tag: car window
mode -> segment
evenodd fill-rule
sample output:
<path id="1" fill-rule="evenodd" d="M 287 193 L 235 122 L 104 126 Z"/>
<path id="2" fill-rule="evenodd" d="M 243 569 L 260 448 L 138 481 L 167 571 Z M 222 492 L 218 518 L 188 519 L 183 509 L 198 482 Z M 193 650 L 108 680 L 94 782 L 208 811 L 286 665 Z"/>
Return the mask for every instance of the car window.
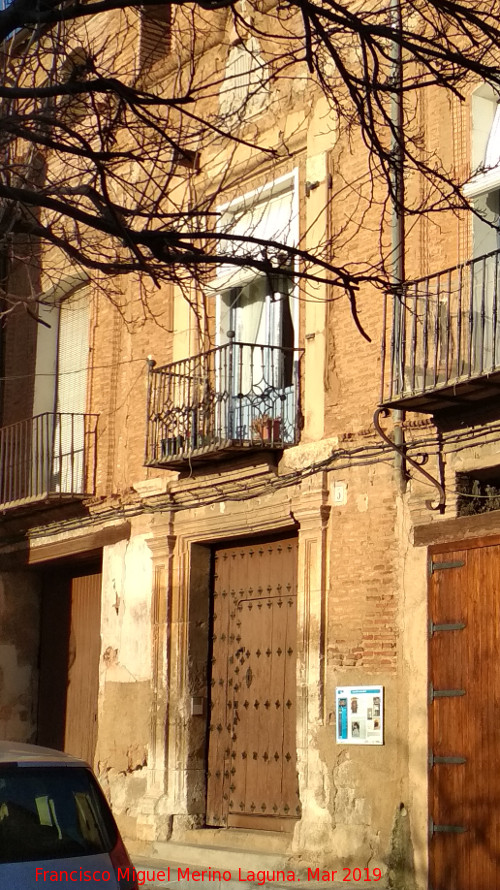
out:
<path id="1" fill-rule="evenodd" d="M 103 795 L 89 770 L 77 767 L 18 767 L 10 765 L 0 768 L 0 863 L 66 858 L 110 852 L 116 840 L 116 829 Z"/>

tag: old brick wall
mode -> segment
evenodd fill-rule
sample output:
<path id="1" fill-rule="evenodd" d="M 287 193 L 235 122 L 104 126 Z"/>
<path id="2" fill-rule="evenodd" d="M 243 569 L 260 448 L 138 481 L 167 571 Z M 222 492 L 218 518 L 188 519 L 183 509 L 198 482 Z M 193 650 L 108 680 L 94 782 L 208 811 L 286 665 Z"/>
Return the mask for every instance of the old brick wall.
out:
<path id="1" fill-rule="evenodd" d="M 39 599 L 39 584 L 34 576 L 26 572 L 12 572 L 1 572 L 0 579 L 0 737 L 23 742 L 34 741 L 37 721 L 38 656 L 40 608 Z"/>
<path id="2" fill-rule="evenodd" d="M 304 662 L 312 700 L 321 684 L 322 710 L 311 721 L 301 743 L 312 752 L 309 775 L 300 763 L 301 777 L 324 821 L 329 854 L 351 863 L 388 860 L 393 830 L 408 813 L 420 826 L 412 835 L 422 871 L 425 864 L 425 742 L 426 725 L 425 684 L 426 581 L 424 552 L 413 546 L 413 525 L 447 520 L 426 510 L 429 488 L 415 473 L 403 496 L 392 454 L 374 454 L 380 442 L 373 428 L 373 413 L 380 400 L 383 289 L 364 284 L 357 295 L 359 319 L 371 342 L 360 336 L 347 298 L 326 284 L 314 291 L 300 285 L 298 315 L 299 345 L 304 348 L 305 420 L 301 444 L 285 453 L 274 473 L 284 488 L 267 486 L 258 498 L 246 502 L 221 498 L 220 487 L 231 477 L 232 493 L 244 491 L 250 477 L 262 472 L 255 459 L 200 468 L 194 464 L 179 483 L 176 471 L 144 468 L 148 356 L 160 365 L 195 354 L 213 340 L 215 306 L 193 285 L 193 309 L 181 291 L 166 283 L 159 289 L 133 278 L 105 281 L 94 278 L 92 292 L 88 410 L 99 415 L 97 454 L 97 493 L 99 510 L 140 509 L 141 483 L 158 481 L 160 489 L 168 484 L 184 507 L 167 533 L 191 535 L 190 542 L 203 539 L 206 549 L 226 536 L 247 536 L 272 521 L 273 532 L 295 523 L 307 544 L 302 545 L 303 585 L 309 568 L 304 554 L 317 551 L 325 522 L 324 573 L 317 596 L 321 602 L 318 637 L 312 632 Z M 271 163 L 243 145 L 232 151 L 229 174 L 227 149 L 216 138 L 201 152 L 199 178 L 189 184 L 201 194 L 223 175 L 226 187 L 213 204 L 236 197 L 296 168 L 298 172 L 301 234 L 307 246 L 326 241 L 331 256 L 357 263 L 377 262 L 380 242 L 389 258 L 388 211 L 379 201 L 382 186 L 358 175 L 369 171 L 364 147 L 356 137 L 348 144 L 306 78 L 291 78 L 241 134 L 258 125 L 265 144 L 279 147 L 284 131 L 292 144 L 291 156 Z M 146 540 L 166 541 L 165 507 L 133 521 L 130 540 L 106 549 L 104 563 L 98 763 L 101 777 L 129 837 L 159 837 L 167 824 L 141 809 L 151 763 L 151 738 L 167 735 L 153 708 L 154 649 L 151 557 Z M 6 732 L 28 738 L 34 727 L 36 640 L 36 594 L 27 582 L 13 620 L 13 586 L 5 578 L 2 644 Z M 384 748 L 348 748 L 335 743 L 335 687 L 362 683 L 382 683 L 386 694 Z M 407 276 L 418 277 L 465 260 L 470 244 L 469 225 L 462 217 L 437 215 L 428 221 L 412 220 L 408 227 Z M 440 95 L 411 109 L 412 128 L 425 127 L 428 150 L 464 171 L 467 157 L 467 113 Z M 21 314 L 10 317 L 5 357 L 4 421 L 29 416 L 33 390 L 15 385 L 16 376 L 34 368 L 36 324 Z M 221 33 L 226 15 L 216 13 L 217 28 L 206 13 L 197 38 L 197 76 L 222 73 L 229 42 Z M 138 22 L 118 12 L 109 17 L 109 62 L 118 54 L 118 68 L 134 72 Z M 174 50 L 143 76 L 151 86 L 176 75 L 177 58 L 188 59 L 193 47 L 182 28 L 183 8 L 171 39 Z M 179 544 L 170 565 L 175 608 L 187 598 L 189 547 Z M 196 742 L 196 768 L 201 771 L 201 728 L 169 750 L 161 767 L 181 776 L 186 765 L 181 759 Z M 462 455 L 450 454 L 447 475 L 452 486 L 455 469 L 498 461 L 495 441 Z M 184 817 L 191 803 L 176 789 L 154 789 L 165 817 L 167 801 L 175 816 Z M 318 478 L 318 466 L 329 457 L 326 488 L 307 515 L 309 492 L 303 478 Z M 433 426 L 418 418 L 406 427 L 409 440 L 436 435 Z M 416 206 L 421 196 L 421 183 L 408 175 L 406 187 Z M 206 627 L 192 663 L 206 657 Z M 318 185 L 306 198 L 305 181 L 318 177 Z M 206 501 L 196 510 L 191 504 L 201 491 Z M 438 471 L 433 445 L 428 470 Z M 91 24 L 91 36 L 98 46 L 101 37 Z M 180 621 L 176 631 L 180 640 L 187 627 Z M 187 660 L 174 669 L 188 672 Z M 373 185 L 375 201 L 366 207 Z"/>

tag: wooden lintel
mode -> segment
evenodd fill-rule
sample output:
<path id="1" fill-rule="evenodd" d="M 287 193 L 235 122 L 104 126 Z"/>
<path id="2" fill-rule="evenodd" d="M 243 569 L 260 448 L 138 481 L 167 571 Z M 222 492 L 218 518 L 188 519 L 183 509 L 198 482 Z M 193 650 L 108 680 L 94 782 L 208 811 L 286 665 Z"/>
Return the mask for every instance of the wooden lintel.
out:
<path id="1" fill-rule="evenodd" d="M 100 550 L 104 547 L 130 537 L 130 522 L 126 521 L 82 535 L 69 537 L 49 543 L 35 544 L 31 541 L 28 551 L 27 564 L 32 565 L 84 553 Z"/>
<path id="2" fill-rule="evenodd" d="M 462 549 L 472 546 L 478 546 L 482 542 L 477 539 L 488 538 L 484 543 L 489 545 L 496 543 L 495 536 L 499 536 L 500 542 L 500 509 L 486 513 L 470 516 L 457 517 L 415 526 L 414 531 L 414 545 L 419 546 L 444 545 L 448 543 L 452 545 L 447 549 L 456 549 L 459 542 Z"/>

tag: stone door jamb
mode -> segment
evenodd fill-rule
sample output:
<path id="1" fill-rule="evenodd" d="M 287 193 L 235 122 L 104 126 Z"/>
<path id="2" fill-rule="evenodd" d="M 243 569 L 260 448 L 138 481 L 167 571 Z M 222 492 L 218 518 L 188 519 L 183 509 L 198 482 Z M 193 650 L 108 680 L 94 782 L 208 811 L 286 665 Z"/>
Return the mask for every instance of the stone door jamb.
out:
<path id="1" fill-rule="evenodd" d="M 189 828 L 204 824 L 206 791 L 205 762 L 200 756 L 206 729 L 206 689 L 200 688 L 201 665 L 208 662 L 208 608 L 210 589 L 210 555 L 212 545 L 220 541 L 298 531 L 297 720 L 297 753 L 302 816 L 295 830 L 294 848 L 311 847 L 311 837 L 318 837 L 318 826 L 330 830 L 330 818 L 320 791 L 318 754 L 315 745 L 316 730 L 324 721 L 324 674 L 325 592 L 327 559 L 328 489 L 325 474 L 316 474 L 289 493 L 246 502 L 228 503 L 227 509 L 202 508 L 175 514 L 175 521 L 158 523 L 149 545 L 152 552 L 154 581 L 152 603 L 153 641 L 153 698 L 148 792 L 154 798 L 165 795 L 163 809 L 174 815 L 174 826 Z M 202 696 L 204 700 L 203 715 L 191 712 Z M 200 625 L 205 643 L 201 643 Z"/>

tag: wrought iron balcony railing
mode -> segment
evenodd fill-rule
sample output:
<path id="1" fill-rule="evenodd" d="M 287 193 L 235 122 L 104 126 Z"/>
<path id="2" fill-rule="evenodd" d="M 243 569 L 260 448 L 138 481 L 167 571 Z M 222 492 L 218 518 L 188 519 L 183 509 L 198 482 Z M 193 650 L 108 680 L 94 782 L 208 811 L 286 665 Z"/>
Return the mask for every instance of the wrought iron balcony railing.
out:
<path id="1" fill-rule="evenodd" d="M 180 465 L 195 458 L 205 459 L 223 452 L 245 449 L 282 449 L 297 442 L 299 435 L 299 367 L 302 350 L 282 347 L 245 343 L 231 340 L 224 345 L 195 356 L 160 367 L 150 364 L 147 409 L 148 423 L 145 464 L 151 466 Z"/>
<path id="2" fill-rule="evenodd" d="M 0 428 L 0 510 L 55 499 L 74 499 L 93 494 L 95 490 L 96 447 L 97 415 L 62 413 L 44 413 L 15 424 Z"/>
<path id="3" fill-rule="evenodd" d="M 439 273 L 404 284 L 398 294 L 386 297 L 385 330 L 383 345 L 383 405 L 429 412 L 488 397 L 497 374 L 500 382 L 500 252 L 496 251 Z"/>

